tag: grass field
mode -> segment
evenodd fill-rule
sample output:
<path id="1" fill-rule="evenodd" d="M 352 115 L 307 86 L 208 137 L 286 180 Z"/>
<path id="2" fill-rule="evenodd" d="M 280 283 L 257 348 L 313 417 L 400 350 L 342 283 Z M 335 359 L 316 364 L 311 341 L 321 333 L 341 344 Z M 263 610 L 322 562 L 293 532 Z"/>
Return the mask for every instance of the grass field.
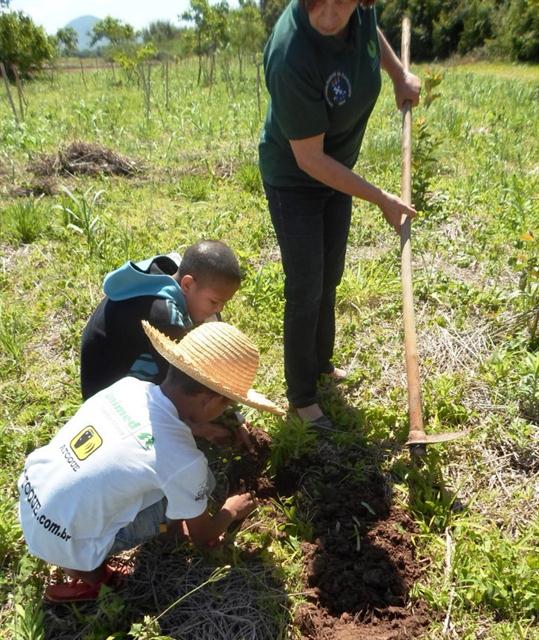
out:
<path id="1" fill-rule="evenodd" d="M 374 207 L 355 201 L 345 276 L 338 292 L 337 364 L 352 368 L 351 378 L 339 390 L 323 387 L 323 404 L 343 432 L 322 446 L 301 423 L 248 413 L 254 425 L 267 431 L 274 441 L 265 475 L 273 482 L 296 472 L 302 477 L 290 491 L 279 490 L 260 507 L 220 551 L 208 555 L 173 547 L 164 554 L 154 545 L 129 558 L 141 573 L 126 597 L 105 594 L 97 606 L 45 610 L 40 597 L 52 570 L 26 554 L 16 516 L 16 481 L 28 453 L 47 441 L 80 405 L 78 378 L 79 339 L 87 318 L 100 299 L 103 275 L 124 261 L 182 249 L 202 237 L 222 238 L 236 250 L 247 277 L 223 315 L 253 338 L 263 354 L 257 388 L 284 404 L 281 327 L 283 306 L 282 268 L 256 165 L 258 138 L 266 102 L 264 89 L 258 98 L 255 67 L 242 79 L 220 69 L 214 86 L 197 86 L 196 62 L 183 62 L 170 68 L 168 105 L 161 68 L 153 67 L 151 109 L 147 114 L 142 91 L 117 69 L 57 74 L 25 85 L 26 116 L 18 127 L 3 94 L 0 104 L 0 487 L 0 638 L 154 639 L 167 634 L 174 638 L 489 638 L 538 638 L 539 388 L 539 67 L 481 63 L 434 69 L 443 74 L 437 101 L 414 112 L 415 147 L 414 200 L 421 212 L 413 228 L 414 287 L 426 425 L 431 432 L 469 429 L 470 437 L 431 448 L 421 469 L 411 466 L 406 446 L 407 414 L 399 272 L 399 243 Z M 383 479 L 388 497 L 387 521 L 409 529 L 410 552 L 394 570 L 407 575 L 401 609 L 420 622 L 407 631 L 397 623 L 379 634 L 359 608 L 339 608 L 305 579 L 307 548 L 318 555 L 326 532 L 319 527 L 344 483 L 366 489 L 350 530 L 357 553 L 368 537 L 376 548 L 385 520 L 366 498 L 374 477 Z M 398 193 L 400 181 L 400 118 L 386 77 L 381 98 L 371 119 L 357 170 L 374 183 Z M 132 177 L 58 173 L 58 151 L 74 141 L 99 144 L 137 163 Z M 318 502 L 312 498 L 323 483 L 328 491 Z M 419 67 L 423 78 L 434 71 Z"/>

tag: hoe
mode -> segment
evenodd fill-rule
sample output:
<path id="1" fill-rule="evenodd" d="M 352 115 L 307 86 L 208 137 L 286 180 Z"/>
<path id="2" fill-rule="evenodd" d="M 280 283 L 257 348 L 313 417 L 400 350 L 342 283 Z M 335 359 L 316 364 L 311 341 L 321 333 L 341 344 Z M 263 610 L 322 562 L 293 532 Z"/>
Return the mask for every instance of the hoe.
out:
<path id="1" fill-rule="evenodd" d="M 411 219 L 403 215 L 401 230 L 401 278 L 403 298 L 403 313 L 405 340 L 405 350 L 409 412 L 409 431 L 407 443 L 412 457 L 424 456 L 426 452 L 426 445 L 450 441 L 466 435 L 468 431 L 462 431 L 449 433 L 427 434 L 424 429 L 421 400 L 420 374 L 418 363 L 415 317 L 413 303 L 411 238 Z M 412 108 L 410 102 L 406 102 L 403 107 L 401 197 L 406 204 L 411 205 L 411 151 Z M 409 70 L 410 58 L 411 24 L 409 18 L 405 16 L 402 26 L 402 42 L 401 53 L 402 61 L 405 71 Z"/>

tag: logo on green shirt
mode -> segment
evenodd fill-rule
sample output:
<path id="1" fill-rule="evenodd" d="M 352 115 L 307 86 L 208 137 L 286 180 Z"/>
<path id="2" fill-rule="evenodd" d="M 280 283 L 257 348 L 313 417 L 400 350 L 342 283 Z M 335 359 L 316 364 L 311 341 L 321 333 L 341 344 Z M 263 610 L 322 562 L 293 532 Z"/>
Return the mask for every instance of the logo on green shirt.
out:
<path id="1" fill-rule="evenodd" d="M 342 71 L 336 71 L 331 73 L 325 85 L 325 97 L 330 106 L 341 106 L 350 98 L 352 93 L 350 80 L 348 78 Z"/>
<path id="2" fill-rule="evenodd" d="M 374 41 L 370 40 L 368 43 L 367 47 L 368 53 L 371 58 L 375 58 L 377 55 L 377 50 L 376 45 Z"/>

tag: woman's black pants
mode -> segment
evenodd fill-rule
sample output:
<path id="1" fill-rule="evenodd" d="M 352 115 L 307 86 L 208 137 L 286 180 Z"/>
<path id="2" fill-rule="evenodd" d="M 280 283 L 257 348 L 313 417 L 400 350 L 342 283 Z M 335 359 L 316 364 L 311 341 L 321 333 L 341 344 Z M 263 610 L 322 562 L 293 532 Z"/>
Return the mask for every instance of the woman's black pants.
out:
<path id="1" fill-rule="evenodd" d="M 316 384 L 320 374 L 333 371 L 332 360 L 335 336 L 335 305 L 336 289 L 342 277 L 351 216 L 351 197 L 329 188 L 277 188 L 264 184 L 272 221 L 280 248 L 285 278 L 284 347 L 285 375 L 288 389 L 287 394 L 290 404 L 298 408 L 307 406 L 316 402 Z"/>

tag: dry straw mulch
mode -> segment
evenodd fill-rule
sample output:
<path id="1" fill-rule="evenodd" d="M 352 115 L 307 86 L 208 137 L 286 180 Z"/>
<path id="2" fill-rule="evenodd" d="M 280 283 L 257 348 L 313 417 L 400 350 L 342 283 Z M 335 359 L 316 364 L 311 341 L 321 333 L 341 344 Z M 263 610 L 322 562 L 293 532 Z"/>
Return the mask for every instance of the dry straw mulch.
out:
<path id="1" fill-rule="evenodd" d="M 50 176 L 61 175 L 65 176 L 88 175 L 92 176 L 103 175 L 115 175 L 129 177 L 139 174 L 144 170 L 141 164 L 99 144 L 76 141 L 61 149 L 55 154 L 44 154 L 32 162 L 28 169 L 37 176 Z"/>
<path id="2" fill-rule="evenodd" d="M 106 627 L 107 610 L 121 609 L 111 627 L 128 631 L 133 623 L 141 623 L 146 616 L 157 619 L 161 634 L 184 640 L 275 640 L 283 636 L 287 621 L 288 599 L 272 568 L 255 559 L 233 568 L 209 562 L 168 543 L 161 544 L 153 542 L 143 546 L 133 553 L 127 553 L 114 559 L 113 564 L 129 565 L 131 571 L 124 588 L 118 595 L 108 594 L 101 603 L 79 603 L 76 614 L 70 605 L 47 606 L 45 610 L 45 640 L 72 640 L 87 637 L 103 623 Z M 272 615 L 276 608 L 284 612 L 279 616 Z M 118 604 L 113 604 L 115 598 L 120 600 Z"/>

